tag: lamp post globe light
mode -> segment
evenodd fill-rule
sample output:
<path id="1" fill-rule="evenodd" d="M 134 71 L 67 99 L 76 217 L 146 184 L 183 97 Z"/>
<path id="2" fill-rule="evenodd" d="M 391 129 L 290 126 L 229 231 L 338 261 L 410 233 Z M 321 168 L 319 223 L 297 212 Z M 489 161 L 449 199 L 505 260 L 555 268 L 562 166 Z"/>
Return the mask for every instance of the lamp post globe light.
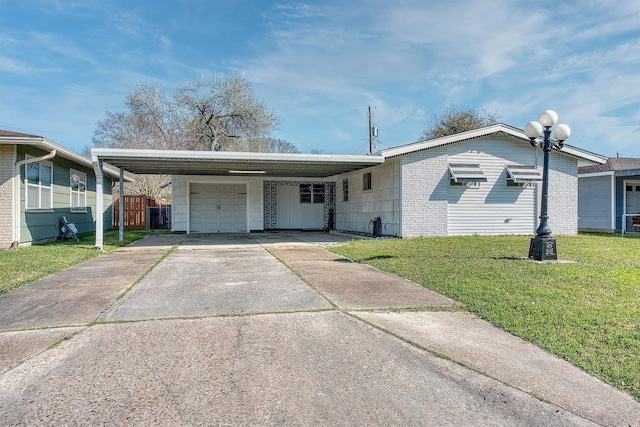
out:
<path id="1" fill-rule="evenodd" d="M 539 115 L 539 121 L 531 121 L 525 126 L 524 131 L 532 146 L 542 148 L 544 153 L 543 162 L 542 193 L 541 197 L 540 218 L 540 222 L 538 227 L 535 232 L 537 234 L 531 240 L 529 252 L 529 258 L 539 261 L 552 260 L 557 260 L 557 251 L 556 242 L 551 235 L 551 230 L 548 225 L 548 189 L 549 167 L 549 153 L 554 149 L 561 149 L 565 140 L 569 138 L 571 131 L 568 125 L 562 124 L 556 124 L 558 117 L 557 113 L 552 110 L 547 110 Z M 539 139 L 542 133 L 542 140 Z"/>

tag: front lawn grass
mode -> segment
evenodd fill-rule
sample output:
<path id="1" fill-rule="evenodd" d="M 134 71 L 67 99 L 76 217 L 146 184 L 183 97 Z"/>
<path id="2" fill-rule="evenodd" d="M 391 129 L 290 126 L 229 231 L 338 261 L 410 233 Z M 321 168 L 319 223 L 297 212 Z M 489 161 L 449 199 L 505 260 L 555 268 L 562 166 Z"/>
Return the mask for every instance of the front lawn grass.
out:
<path id="1" fill-rule="evenodd" d="M 79 236 L 79 242 L 72 241 L 54 241 L 39 245 L 26 246 L 13 250 L 0 251 L 0 294 L 6 293 L 23 285 L 34 282 L 39 279 L 100 255 L 101 251 L 93 250 L 95 239 L 94 233 L 88 233 Z M 139 239 L 149 233 L 145 230 L 138 230 L 126 231 L 124 235 L 124 242 L 119 242 L 117 229 L 104 232 L 104 243 L 103 247 L 105 251 L 110 251 Z"/>
<path id="2" fill-rule="evenodd" d="M 461 302 L 465 308 L 499 327 L 538 345 L 640 400 L 640 239 L 603 235 L 557 236 L 558 258 L 577 262 L 562 264 L 542 264 L 516 259 L 528 256 L 530 236 L 504 236 L 494 237 L 476 236 L 358 241 L 331 250 L 355 261 L 369 264 L 406 278 Z"/>

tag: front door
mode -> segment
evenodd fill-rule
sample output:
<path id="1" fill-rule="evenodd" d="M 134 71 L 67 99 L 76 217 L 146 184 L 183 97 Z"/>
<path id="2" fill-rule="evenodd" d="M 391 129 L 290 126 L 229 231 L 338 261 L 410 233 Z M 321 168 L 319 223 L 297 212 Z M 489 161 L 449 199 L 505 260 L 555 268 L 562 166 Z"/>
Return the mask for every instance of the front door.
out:
<path id="1" fill-rule="evenodd" d="M 626 199 L 625 212 L 627 214 L 636 214 L 640 215 L 640 182 L 625 182 L 625 201 Z M 626 230 L 630 231 L 634 231 L 633 222 L 633 217 L 629 215 L 626 219 Z"/>
<path id="2" fill-rule="evenodd" d="M 281 185 L 277 187 L 276 202 L 276 227 L 279 229 L 291 229 L 322 230 L 324 227 L 324 222 L 325 184 L 297 184 L 295 185 Z"/>

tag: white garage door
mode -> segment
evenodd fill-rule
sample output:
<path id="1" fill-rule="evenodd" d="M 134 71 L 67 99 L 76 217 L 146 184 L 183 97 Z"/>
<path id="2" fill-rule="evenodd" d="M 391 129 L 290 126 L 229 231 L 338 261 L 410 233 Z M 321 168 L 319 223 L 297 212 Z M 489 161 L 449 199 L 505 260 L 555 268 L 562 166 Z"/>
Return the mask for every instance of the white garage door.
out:
<path id="1" fill-rule="evenodd" d="M 196 184 L 192 183 L 190 187 L 190 232 L 217 233 L 247 232 L 246 203 L 246 184 Z"/>

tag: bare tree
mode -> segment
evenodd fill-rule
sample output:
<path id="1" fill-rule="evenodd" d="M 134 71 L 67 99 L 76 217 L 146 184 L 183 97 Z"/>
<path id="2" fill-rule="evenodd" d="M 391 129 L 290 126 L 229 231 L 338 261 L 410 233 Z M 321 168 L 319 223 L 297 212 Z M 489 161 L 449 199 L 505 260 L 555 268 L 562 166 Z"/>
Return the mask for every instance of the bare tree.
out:
<path id="1" fill-rule="evenodd" d="M 496 113 L 490 113 L 483 109 L 471 108 L 467 109 L 459 107 L 453 102 L 440 113 L 435 113 L 421 133 L 420 138 L 424 140 L 442 137 L 476 129 L 498 123 L 500 116 Z"/>
<path id="2" fill-rule="evenodd" d="M 152 149 L 179 149 L 184 147 L 187 136 L 184 129 L 183 120 L 174 107 L 171 100 L 167 99 L 156 86 L 141 85 L 128 94 L 124 100 L 129 112 L 111 112 L 107 111 L 105 119 L 98 121 L 92 142 L 94 147 Z"/>
<path id="3" fill-rule="evenodd" d="M 277 128 L 278 120 L 277 114 L 271 110 L 261 101 L 257 100 L 250 82 L 246 77 L 237 75 L 232 76 L 216 74 L 207 80 L 200 79 L 191 84 L 178 88 L 175 94 L 175 101 L 189 118 L 187 122 L 187 131 L 191 137 L 190 149 L 217 151 L 232 143 L 241 146 L 266 138 Z"/>
<path id="4" fill-rule="evenodd" d="M 293 144 L 285 140 L 268 137 L 270 138 L 266 138 L 247 140 L 234 140 L 229 142 L 224 148 L 225 151 L 259 152 L 286 153 L 300 153 L 297 147 Z"/>
<path id="5" fill-rule="evenodd" d="M 182 118 L 172 106 L 172 102 L 164 96 L 157 86 L 151 86 L 143 84 L 127 95 L 125 102 L 129 112 L 106 112 L 106 117 L 98 122 L 92 141 L 94 147 L 141 149 L 179 149 L 184 147 L 184 142 L 187 138 L 182 125 Z M 125 194 L 147 195 L 153 197 L 163 197 L 164 193 L 160 186 L 171 178 L 167 175 L 136 175 L 134 183 L 125 183 Z M 88 154 L 90 148 L 86 147 L 84 154 Z"/>
<path id="6" fill-rule="evenodd" d="M 166 97 L 157 85 L 142 84 L 127 95 L 125 99 L 126 112 L 106 112 L 106 117 L 98 122 L 92 141 L 93 147 L 147 149 L 235 150 L 248 151 L 297 152 L 296 146 L 287 142 L 270 138 L 271 132 L 277 128 L 277 114 L 255 98 L 254 91 L 248 79 L 240 76 L 215 75 L 207 80 L 201 79 L 177 89 L 171 97 Z M 157 197 L 163 194 L 159 186 L 171 179 L 165 175 L 136 175 L 134 184 L 126 184 L 126 192 L 130 194 L 141 194 Z M 91 148 L 85 147 L 84 153 L 88 155 Z"/>
<path id="7" fill-rule="evenodd" d="M 181 115 L 179 110 L 171 99 L 166 98 L 157 86 L 149 86 L 143 84 L 128 94 L 125 100 L 125 104 L 129 109 L 132 122 L 138 133 L 138 139 L 135 144 L 137 148 L 162 149 L 181 149 L 185 147 L 185 141 L 188 137 L 185 130 L 185 118 Z"/>

